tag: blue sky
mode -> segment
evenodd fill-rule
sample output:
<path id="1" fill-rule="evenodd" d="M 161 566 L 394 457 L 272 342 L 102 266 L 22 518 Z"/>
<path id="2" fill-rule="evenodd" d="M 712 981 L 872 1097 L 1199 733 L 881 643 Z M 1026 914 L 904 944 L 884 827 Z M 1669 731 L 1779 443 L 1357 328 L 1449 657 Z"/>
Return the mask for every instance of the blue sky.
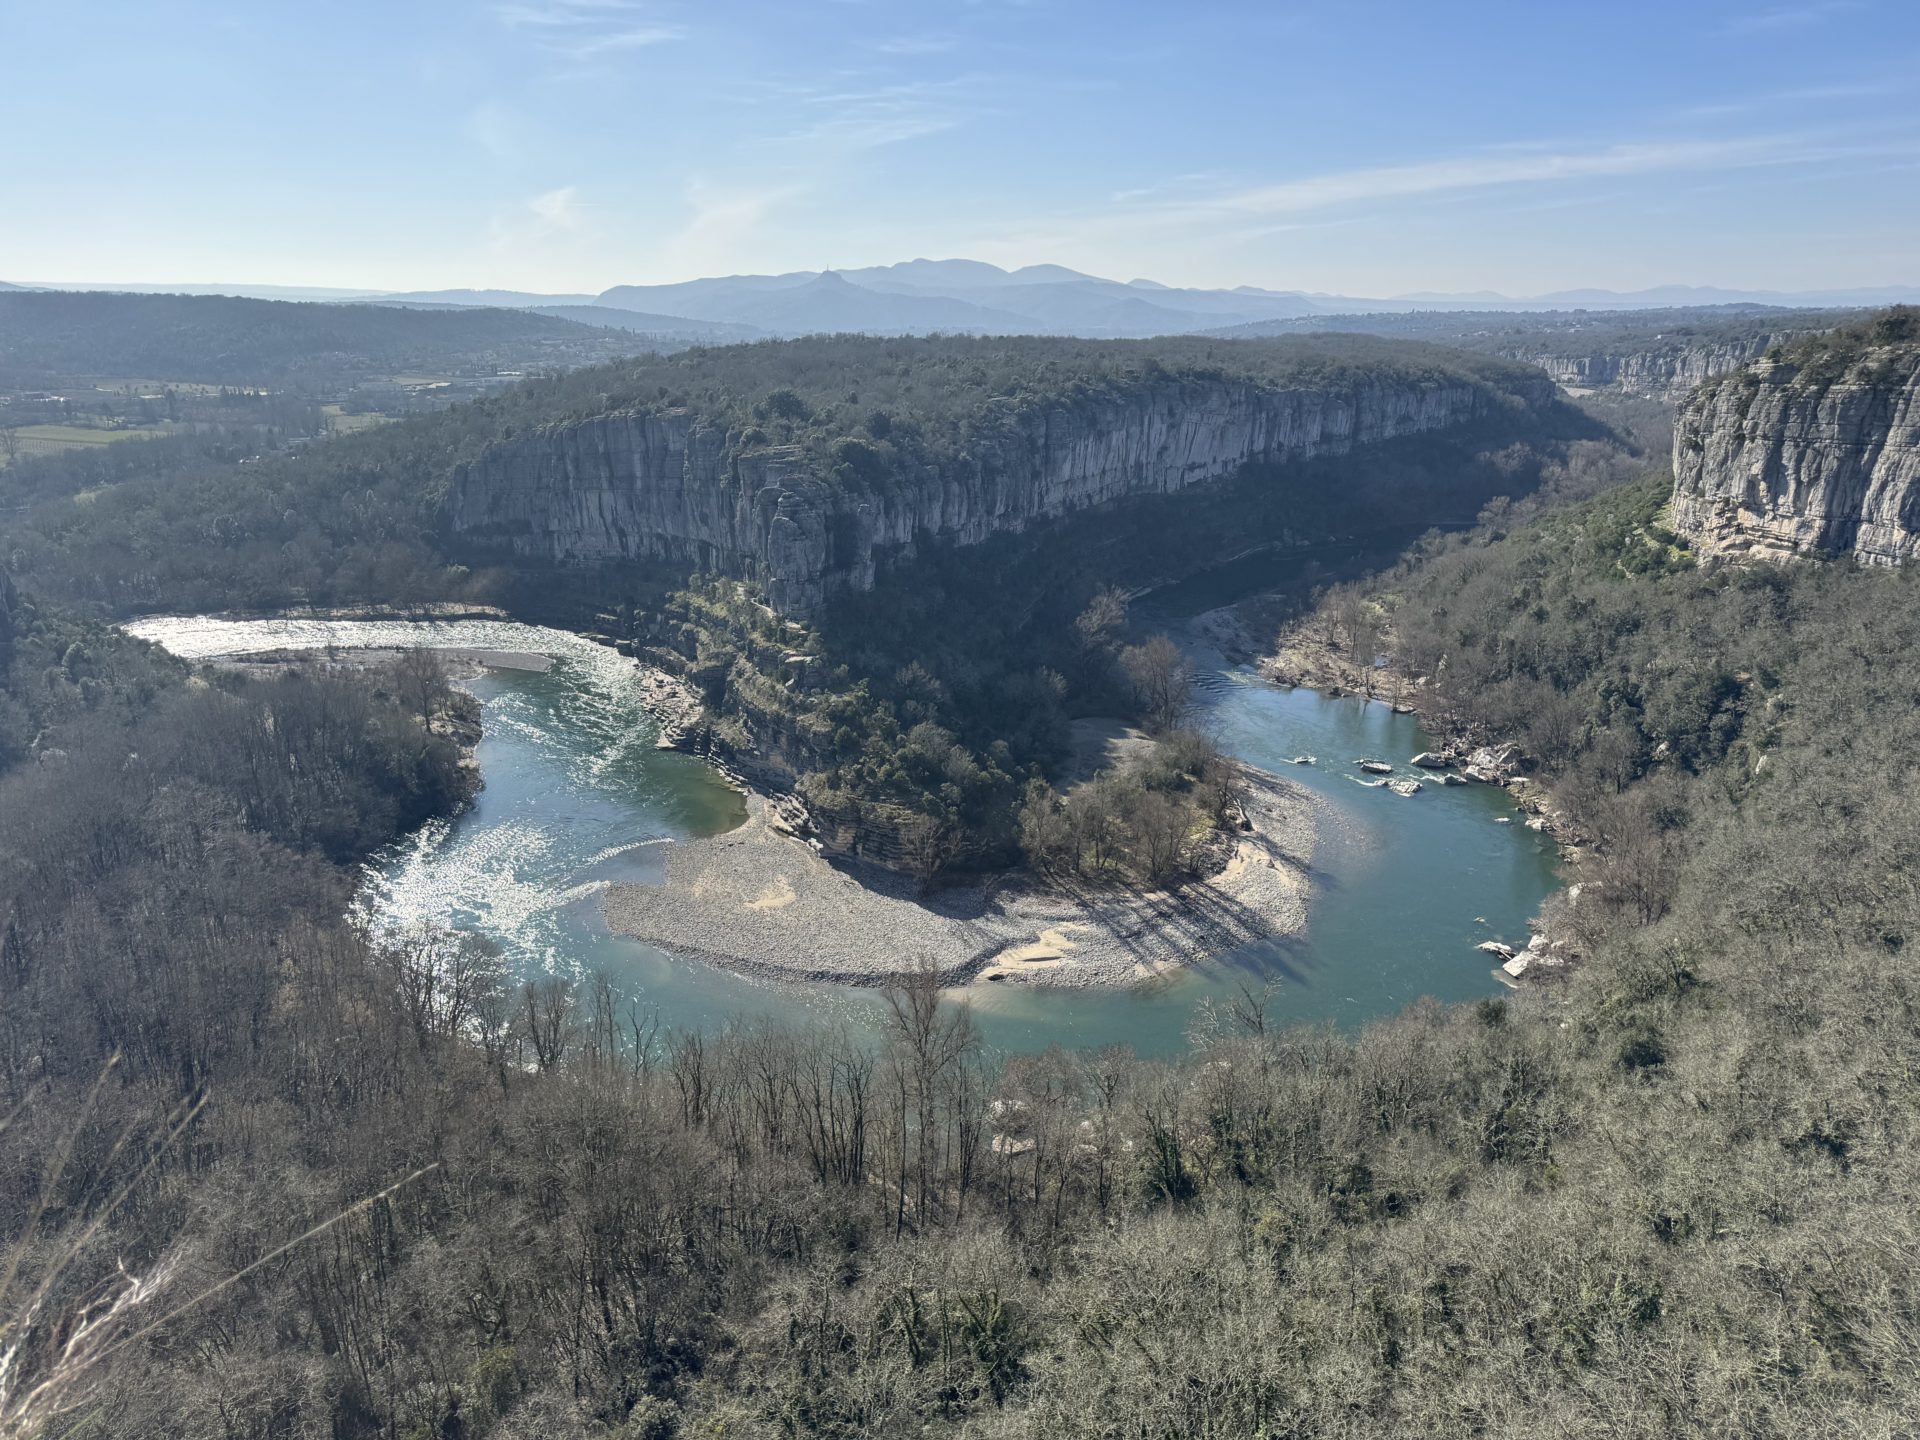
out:
<path id="1" fill-rule="evenodd" d="M 1060 263 L 1119 278 L 1364 293 L 1696 283 L 1789 289 L 1920 282 L 1920 7 L 1914 0 L 1624 0 L 1584 7 L 1547 0 L 1348 0 L 1344 3 L 1138 3 L 1134 0 L 791 0 L 344 0 L 215 4 L 202 0 L 1 0 L 0 279 L 584 290 L 730 272 L 849 267 L 923 256 Z"/>

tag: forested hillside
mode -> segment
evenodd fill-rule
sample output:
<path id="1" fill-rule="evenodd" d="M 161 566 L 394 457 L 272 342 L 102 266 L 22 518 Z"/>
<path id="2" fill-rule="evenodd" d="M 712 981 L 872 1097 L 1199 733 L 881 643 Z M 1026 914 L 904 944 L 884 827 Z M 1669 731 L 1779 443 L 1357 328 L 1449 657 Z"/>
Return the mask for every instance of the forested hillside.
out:
<path id="1" fill-rule="evenodd" d="M 882 1035 L 750 1025 L 716 1038 L 668 1033 L 593 982 L 509 988 L 484 950 L 431 933 L 375 944 L 339 919 L 357 856 L 462 793 L 435 677 L 206 679 L 26 592 L 5 596 L 6 700 L 0 715 L 0 838 L 0 1028 L 11 1122 L 0 1134 L 0 1224 L 22 1267 L 2 1298 L 23 1359 L 0 1408 L 15 1432 L 60 1435 L 566 1436 L 1021 1435 L 1890 1435 L 1920 1400 L 1908 1273 L 1915 1248 L 1916 1004 L 1905 946 L 1920 924 L 1920 836 L 1899 803 L 1920 750 L 1920 576 L 1836 565 L 1702 569 L 1664 524 L 1662 475 L 1568 508 L 1495 506 L 1476 530 L 1439 539 L 1359 593 L 1439 722 L 1521 741 L 1593 843 L 1549 922 L 1583 957 L 1565 981 L 1459 1011 L 1423 1006 L 1351 1036 L 1277 1029 L 1260 993 L 1204 1018 L 1190 1060 L 1148 1064 L 1114 1053 L 998 1061 L 930 988 L 901 989 Z M 520 413 L 507 406 L 428 420 L 260 478 L 316 502 L 343 538 L 378 514 L 405 518 L 401 573 L 431 551 L 430 495 L 454 456 Z M 151 545 L 135 528 L 84 528 L 103 505 L 174 519 L 178 559 L 210 586 L 242 550 L 191 549 L 191 517 L 243 492 L 221 477 L 43 512 L 10 543 L 70 594 L 86 583 L 64 536 Z M 899 624 L 935 624 L 883 589 L 844 641 L 885 651 Z M 963 562 L 924 571 L 949 620 Z M 69 1322 L 89 1296 L 124 1304 L 91 1332 Z M 730 590 L 695 589 L 684 603 L 740 604 Z M 929 674 L 895 682 L 939 703 Z"/>
<path id="2" fill-rule="evenodd" d="M 1529 369 L 1418 344 L 1338 336 L 1257 344 L 832 337 L 689 351 L 541 378 L 464 407 L 247 465 L 204 467 L 40 504 L 10 528 L 17 573 L 40 594 L 109 613 L 449 600 L 503 602 L 525 616 L 605 632 L 693 678 L 707 702 L 718 746 L 778 789 L 799 791 L 861 853 L 896 864 L 905 829 L 926 826 L 953 837 L 950 859 L 975 866 L 1015 859 L 1015 813 L 1026 782 L 1062 761 L 1068 719 L 1126 706 L 1109 655 L 1090 652 L 1074 622 L 1100 588 L 1171 580 L 1259 544 L 1309 547 L 1469 520 L 1493 494 L 1526 492 L 1576 437 L 1608 435 Z M 700 572 L 751 573 L 764 557 L 769 575 L 810 586 L 822 603 L 801 621 L 765 610 L 775 586 L 715 589 Z M 593 564 L 497 544 L 538 524 L 573 525 Z M 808 687 L 790 686 L 785 655 L 817 659 Z M 660 516 L 675 527 L 671 546 L 643 543 Z M 765 534 L 766 544 L 743 556 L 726 545 Z M 902 764 L 916 729 L 925 763 Z"/>
<path id="3" fill-rule="evenodd" d="M 1656 343 L 1720 345 L 1781 334 L 1818 332 L 1860 317 L 1858 309 L 1819 309 L 1733 304 L 1634 310 L 1571 309 L 1553 310 L 1442 310 L 1306 316 L 1228 327 L 1212 332 L 1214 338 L 1260 338 L 1334 332 L 1379 335 L 1456 346 L 1479 353 L 1500 355 L 1582 346 L 1595 351 L 1644 349 Z"/>
<path id="4" fill-rule="evenodd" d="M 1227 338 L 1302 334 L 1333 330 L 1423 339 L 1541 367 L 1562 384 L 1581 390 L 1601 389 L 1671 405 L 1706 379 L 1738 369 L 1776 345 L 1859 319 L 1863 311 L 1727 305 L 1644 310 L 1466 311 L 1309 317 L 1244 326 L 1213 332 Z"/>
<path id="5" fill-rule="evenodd" d="M 158 381 L 278 386 L 305 379 L 334 381 L 343 376 L 473 367 L 531 369 L 607 359 L 632 349 L 623 338 L 564 319 L 506 310 L 471 309 L 422 310 L 380 306 L 282 302 L 215 296 L 23 291 L 0 296 L 0 386 L 57 384 L 70 377 L 137 377 Z"/>
<path id="6" fill-rule="evenodd" d="M 1357 1434 L 1887 1434 L 1918 1399 L 1907 1275 L 1914 1247 L 1915 996 L 1903 949 L 1920 918 L 1914 831 L 1895 804 L 1917 746 L 1913 575 L 1815 567 L 1702 574 L 1663 538 L 1646 497 L 1630 490 L 1513 532 L 1452 542 L 1387 585 L 1408 654 L 1442 642 L 1478 687 L 1573 717 L 1541 760 L 1640 827 L 1606 834 L 1572 919 L 1588 958 L 1568 984 L 1459 1012 L 1425 1007 L 1351 1037 L 1274 1030 L 1257 999 L 1217 1017 L 1192 1061 L 1162 1066 L 1108 1054 L 994 1063 L 934 996 L 905 993 L 883 1045 L 829 1032 L 751 1029 L 710 1041 L 631 1028 L 590 986 L 503 995 L 483 956 L 437 949 L 371 950 L 328 920 L 342 893 L 329 865 L 378 833 L 328 839 L 245 763 L 258 690 L 199 692 L 35 609 L 9 687 L 62 757 L 28 762 L 3 780 L 6 814 L 45 817 L 4 845 L 8 1090 L 28 1104 L 5 1135 L 7 1235 L 29 1235 L 28 1284 L 151 1153 L 156 1165 L 48 1294 L 49 1318 L 121 1260 L 166 1284 L 133 1318 L 155 1317 L 369 1194 L 407 1184 L 116 1352 L 54 1433 L 579 1436 Z M 346 700 L 277 684 L 276 712 L 320 716 Z M 43 1219 L 27 1221 L 66 1132 L 79 1137 Z M 160 1117 L 207 1086 L 183 1140 L 158 1144 Z M 60 1332 L 52 1318 L 32 1332 L 27 1373 L 37 1376 Z M 93 1072 L 118 1048 L 119 1079 L 86 1109 Z M 274 742 L 303 750 L 330 731 L 303 726 Z M 156 698 L 128 721 L 129 686 Z"/>
<path id="7" fill-rule="evenodd" d="M 202 460 L 159 485 L 119 484 L 34 508 L 7 523 L 16 574 L 46 596 L 110 613 L 424 598 L 478 598 L 477 581 L 450 570 L 444 507 L 457 471 L 498 440 L 596 415 L 687 407 L 710 419 L 745 449 L 797 444 L 827 473 L 882 487 L 897 468 L 961 452 L 982 420 L 995 421 L 1011 406 L 1045 406 L 1140 384 L 1158 375 L 1241 378 L 1279 386 L 1380 376 L 1420 384 L 1450 379 L 1496 386 L 1514 384 L 1515 369 L 1433 348 L 1352 338 L 1238 347 L 1204 342 L 1098 342 L 951 338 L 911 341 L 827 337 L 649 356 L 527 381 L 470 404 L 244 466 Z"/>

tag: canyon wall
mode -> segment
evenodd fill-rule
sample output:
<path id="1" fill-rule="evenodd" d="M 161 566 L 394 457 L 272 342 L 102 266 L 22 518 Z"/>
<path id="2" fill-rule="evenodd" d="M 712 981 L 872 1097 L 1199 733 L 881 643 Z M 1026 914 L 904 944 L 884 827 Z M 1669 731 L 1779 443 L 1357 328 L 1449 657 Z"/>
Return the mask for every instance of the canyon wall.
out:
<path id="1" fill-rule="evenodd" d="M 1920 552 L 1920 344 L 1886 328 L 1851 345 L 1788 352 L 1701 388 L 1678 415 L 1674 443 L 1674 525 L 1704 553 L 1777 557 L 1803 554 L 1852 555 L 1871 563 L 1898 563 Z"/>
<path id="2" fill-rule="evenodd" d="M 635 411 L 591 417 L 498 441 L 456 474 L 450 516 L 454 531 L 475 545 L 542 562 L 653 559 L 759 583 L 776 610 L 807 617 L 839 588 L 870 589 L 879 563 L 908 553 L 922 537 L 971 544 L 1057 516 L 1226 479 L 1251 464 L 1299 461 L 1458 426 L 1551 399 L 1551 386 L 1516 377 L 1505 388 L 1462 376 L 1429 380 L 1385 376 L 1318 387 L 1282 388 L 1227 378 L 1144 381 L 1118 392 L 1047 405 L 997 399 L 986 402 L 956 457 L 905 464 L 866 486 L 829 479 L 830 464 L 799 447 L 744 447 L 723 428 L 685 410 Z"/>
<path id="3" fill-rule="evenodd" d="M 1615 388 L 1656 399 L 1676 399 L 1712 377 L 1734 371 L 1764 355 L 1772 346 L 1792 337 L 1792 331 L 1735 339 L 1661 344 L 1640 348 L 1581 351 L 1524 347 L 1499 351 L 1506 358 L 1540 366 L 1560 385 L 1581 389 Z"/>

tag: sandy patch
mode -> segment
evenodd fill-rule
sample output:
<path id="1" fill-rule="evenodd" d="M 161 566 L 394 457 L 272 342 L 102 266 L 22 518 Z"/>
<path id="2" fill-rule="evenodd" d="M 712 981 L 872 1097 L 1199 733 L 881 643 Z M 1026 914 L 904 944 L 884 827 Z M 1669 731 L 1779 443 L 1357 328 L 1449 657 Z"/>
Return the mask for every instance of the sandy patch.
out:
<path id="1" fill-rule="evenodd" d="M 752 900 L 748 902 L 748 908 L 762 911 L 782 908 L 794 904 L 798 896 L 790 877 L 782 875 L 777 877 Z"/>
<path id="2" fill-rule="evenodd" d="M 973 983 L 1126 984 L 1299 929 L 1305 923 L 1313 842 L 1320 802 L 1309 792 L 1264 772 L 1250 770 L 1247 810 L 1252 824 L 1219 874 L 1172 889 L 1146 892 L 1040 883 L 1023 876 L 1004 876 L 919 896 L 910 881 L 889 872 L 838 867 L 769 825 L 765 799 L 749 795 L 747 824 L 724 835 L 665 846 L 665 883 L 612 885 L 601 898 L 610 928 L 678 955 L 777 978 L 872 985 L 930 963 L 954 986 Z"/>

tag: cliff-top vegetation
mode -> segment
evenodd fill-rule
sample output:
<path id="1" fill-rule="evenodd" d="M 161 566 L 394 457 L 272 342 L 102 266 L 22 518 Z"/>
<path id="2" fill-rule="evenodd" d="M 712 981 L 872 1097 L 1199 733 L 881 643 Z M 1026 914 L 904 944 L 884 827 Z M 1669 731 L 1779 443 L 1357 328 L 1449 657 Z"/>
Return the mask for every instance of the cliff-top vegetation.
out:
<path id="1" fill-rule="evenodd" d="M 959 453 L 971 432 L 1017 405 L 1061 404 L 1126 387 L 1225 376 L 1277 386 L 1383 379 L 1468 383 L 1523 395 L 1540 393 L 1541 378 L 1530 370 L 1421 345 L 1345 337 L 1241 345 L 1193 340 L 1142 342 L 950 337 L 915 340 L 821 337 L 644 357 L 528 381 L 488 398 L 287 454 L 183 455 L 164 472 L 60 494 L 42 462 L 23 460 L 11 477 L 38 502 L 5 518 L 10 564 L 40 594 L 107 614 L 377 600 L 502 598 L 502 576 L 470 572 L 444 532 L 444 505 L 457 470 L 490 444 L 526 430 L 623 410 L 686 407 L 728 430 L 735 445 L 801 444 L 820 457 L 823 473 L 877 485 L 906 458 Z"/>
<path id="2" fill-rule="evenodd" d="M 1798 386 L 1813 387 L 1831 383 L 1872 352 L 1899 349 L 1920 355 L 1920 306 L 1896 306 L 1832 330 L 1798 337 L 1769 351 L 1767 359 L 1792 368 L 1791 382 Z M 1726 378 L 1725 383 L 1750 383 L 1758 378 L 1750 371 Z"/>

